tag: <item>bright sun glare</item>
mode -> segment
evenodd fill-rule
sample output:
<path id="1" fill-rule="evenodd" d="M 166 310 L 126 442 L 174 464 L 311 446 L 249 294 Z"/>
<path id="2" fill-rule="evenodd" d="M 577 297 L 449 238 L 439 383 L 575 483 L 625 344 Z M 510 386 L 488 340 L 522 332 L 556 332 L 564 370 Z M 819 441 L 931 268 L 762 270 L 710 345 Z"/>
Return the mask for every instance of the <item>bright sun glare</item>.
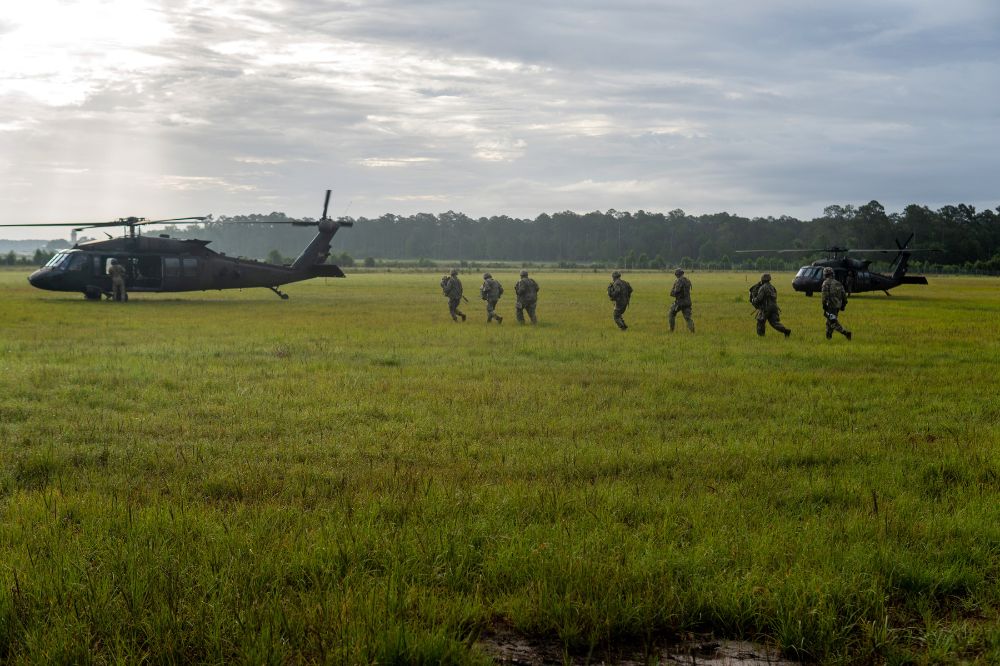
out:
<path id="1" fill-rule="evenodd" d="M 5 6 L 0 31 L 0 94 L 20 93 L 52 106 L 81 104 L 93 90 L 104 82 L 139 72 L 157 66 L 163 59 L 142 51 L 171 37 L 174 33 L 164 15 L 145 0 L 81 0 L 77 2 L 63 2 L 56 0 L 36 0 L 32 2 L 10 3 Z"/>

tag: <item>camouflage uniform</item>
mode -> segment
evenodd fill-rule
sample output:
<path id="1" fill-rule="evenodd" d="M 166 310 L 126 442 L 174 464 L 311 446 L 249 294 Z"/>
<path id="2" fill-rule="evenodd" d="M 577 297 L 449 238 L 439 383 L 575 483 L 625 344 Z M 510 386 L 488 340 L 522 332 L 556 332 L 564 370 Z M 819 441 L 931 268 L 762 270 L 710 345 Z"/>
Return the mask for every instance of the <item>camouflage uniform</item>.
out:
<path id="1" fill-rule="evenodd" d="M 113 300 L 119 302 L 126 302 L 128 298 L 125 284 L 126 270 L 118 261 L 113 261 L 108 269 L 108 273 L 111 277 Z"/>
<path id="2" fill-rule="evenodd" d="M 450 274 L 444 277 L 441 282 L 441 286 L 444 294 L 449 300 L 449 311 L 453 321 L 457 321 L 460 316 L 463 323 L 467 316 L 459 310 L 458 307 L 463 297 L 463 287 L 461 282 L 457 276 L 458 272 L 457 269 L 453 269 Z"/>
<path id="3" fill-rule="evenodd" d="M 839 312 L 846 308 L 847 298 L 845 289 L 835 277 L 834 271 L 830 268 L 825 268 L 824 273 L 825 279 L 821 286 L 822 300 L 822 305 L 826 322 L 826 338 L 831 339 L 834 331 L 841 333 L 849 340 L 853 337 L 851 332 L 843 328 L 838 319 Z"/>
<path id="4" fill-rule="evenodd" d="M 765 324 L 769 323 L 774 329 L 784 334 L 787 339 L 792 331 L 780 323 L 780 310 L 777 305 L 777 291 L 770 283 L 770 274 L 763 274 L 752 303 L 757 309 L 756 317 L 757 321 L 757 333 L 760 337 L 765 335 Z"/>
<path id="5" fill-rule="evenodd" d="M 529 277 L 527 271 L 521 271 L 520 275 L 521 279 L 515 284 L 515 293 L 517 298 L 515 308 L 517 321 L 521 324 L 525 324 L 524 311 L 527 311 L 532 325 L 537 323 L 535 312 L 537 301 L 537 294 L 539 287 L 536 281 Z"/>
<path id="6" fill-rule="evenodd" d="M 616 324 L 622 331 L 628 328 L 624 321 L 622 316 L 629 305 L 632 289 L 629 283 L 621 278 L 621 273 L 617 271 L 612 273 L 612 280 L 607 289 L 608 296 L 615 304 L 615 308 L 613 312 L 613 319 Z"/>
<path id="7" fill-rule="evenodd" d="M 690 280 L 684 276 L 684 272 L 681 268 L 674 271 L 677 278 L 671 290 L 670 295 L 675 299 L 669 310 L 668 317 L 669 328 L 672 333 L 675 329 L 675 322 L 677 313 L 681 312 L 686 322 L 689 331 L 693 333 L 695 329 L 692 317 L 692 303 L 690 294 L 692 286 Z"/>
<path id="8" fill-rule="evenodd" d="M 502 323 L 503 318 L 495 312 L 496 305 L 503 293 L 503 287 L 497 280 L 493 279 L 490 273 L 483 274 L 484 281 L 480 289 L 481 298 L 486 301 L 487 319 L 487 324 L 496 319 L 498 324 Z"/>

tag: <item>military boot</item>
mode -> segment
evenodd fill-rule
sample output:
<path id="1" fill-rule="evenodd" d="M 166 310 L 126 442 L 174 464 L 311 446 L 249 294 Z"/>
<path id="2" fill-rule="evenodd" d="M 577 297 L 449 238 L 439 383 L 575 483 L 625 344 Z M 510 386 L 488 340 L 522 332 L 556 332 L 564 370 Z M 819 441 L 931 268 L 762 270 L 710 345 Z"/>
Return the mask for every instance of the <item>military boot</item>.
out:
<path id="1" fill-rule="evenodd" d="M 852 338 L 852 333 L 849 331 L 845 330 L 843 333 L 844 335 L 847 339 L 849 342 Z"/>
<path id="2" fill-rule="evenodd" d="M 791 334 L 791 329 L 786 328 L 783 332 L 785 338 L 787 339 Z"/>

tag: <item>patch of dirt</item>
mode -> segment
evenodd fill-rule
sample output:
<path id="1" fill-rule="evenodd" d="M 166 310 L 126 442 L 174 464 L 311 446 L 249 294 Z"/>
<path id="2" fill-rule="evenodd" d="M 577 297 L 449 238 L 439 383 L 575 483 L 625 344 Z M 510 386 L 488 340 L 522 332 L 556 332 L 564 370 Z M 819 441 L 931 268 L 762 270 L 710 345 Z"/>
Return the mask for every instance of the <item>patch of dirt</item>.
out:
<path id="1" fill-rule="evenodd" d="M 491 635 L 482 637 L 476 643 L 477 647 L 496 663 L 535 666 L 554 664 L 592 665 L 614 664 L 624 666 L 644 666 L 648 664 L 681 664 L 715 666 L 794 666 L 800 663 L 786 659 L 767 647 L 745 641 L 716 640 L 710 637 L 700 637 L 662 647 L 658 647 L 648 652 L 633 647 L 603 648 L 591 654 L 566 654 L 558 641 L 547 641 L 520 636 L 509 630 L 501 630 Z"/>

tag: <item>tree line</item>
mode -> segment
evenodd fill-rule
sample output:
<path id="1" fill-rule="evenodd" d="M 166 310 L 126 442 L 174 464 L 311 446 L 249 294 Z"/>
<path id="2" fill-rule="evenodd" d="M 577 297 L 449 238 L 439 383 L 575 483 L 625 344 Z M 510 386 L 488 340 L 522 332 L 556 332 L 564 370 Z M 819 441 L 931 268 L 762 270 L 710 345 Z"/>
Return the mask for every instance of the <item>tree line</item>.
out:
<path id="1" fill-rule="evenodd" d="M 573 264 L 629 265 L 654 268 L 678 265 L 684 260 L 697 264 L 738 265 L 756 261 L 757 255 L 736 255 L 740 250 L 816 249 L 834 246 L 864 249 L 893 248 L 914 233 L 912 245 L 935 253 L 915 256 L 916 265 L 962 266 L 1000 271 L 1000 208 L 978 211 L 970 205 L 945 206 L 936 210 L 914 204 L 897 213 L 888 213 L 877 200 L 863 205 L 830 205 L 821 216 L 807 221 L 788 216 L 746 218 L 723 212 L 695 216 L 678 209 L 666 213 L 642 211 L 562 212 L 524 219 L 501 216 L 475 218 L 451 211 L 439 214 L 393 215 L 354 219 L 354 226 L 337 234 L 335 246 L 349 257 L 375 257 L 391 260 L 426 258 L 475 261 L 503 260 Z M 265 258 L 273 251 L 285 257 L 295 257 L 315 232 L 313 228 L 260 224 L 290 220 L 282 212 L 263 215 L 220 217 L 199 225 L 171 230 L 176 235 L 212 240 L 217 249 L 242 256 Z M 252 230 L 234 223 L 257 221 Z M 791 257 L 790 264 L 801 263 L 802 258 Z"/>
<path id="2" fill-rule="evenodd" d="M 33 254 L 18 253 L 12 250 L 4 254 L 0 255 L 0 265 L 11 266 L 40 266 L 45 264 L 54 256 L 55 252 L 46 250 L 40 248 L 35 250 Z"/>
<path id="3" fill-rule="evenodd" d="M 429 258 L 458 262 L 515 261 L 529 263 L 554 263 L 567 267 L 592 266 L 618 266 L 644 268 L 682 266 L 795 268 L 820 252 L 796 254 L 737 254 L 744 250 L 819 249 L 835 245 L 858 249 L 896 248 L 895 243 L 915 234 L 911 246 L 935 252 L 915 255 L 911 263 L 917 270 L 961 269 L 1000 272 L 1000 207 L 978 211 L 970 205 L 945 206 L 936 210 L 914 204 L 897 213 L 888 213 L 877 200 L 863 205 L 828 205 L 821 216 L 807 221 L 788 216 L 747 218 L 723 212 L 695 216 L 678 209 L 666 213 L 615 211 L 580 213 L 565 211 L 526 219 L 503 216 L 473 218 L 458 212 L 401 216 L 388 213 L 377 218 L 351 218 L 356 225 L 337 234 L 332 262 L 348 267 L 364 256 L 364 264 L 413 260 L 433 265 Z M 265 223 L 290 221 L 284 213 L 274 212 L 266 215 L 222 216 L 195 226 L 168 228 L 169 235 L 214 241 L 213 248 L 231 255 L 285 261 L 298 255 L 315 233 L 315 228 Z M 0 265 L 42 265 L 52 256 L 52 249 L 38 249 L 31 255 L 12 252 L 0 256 Z M 891 261 L 893 254 L 858 253 L 867 258 Z"/>

